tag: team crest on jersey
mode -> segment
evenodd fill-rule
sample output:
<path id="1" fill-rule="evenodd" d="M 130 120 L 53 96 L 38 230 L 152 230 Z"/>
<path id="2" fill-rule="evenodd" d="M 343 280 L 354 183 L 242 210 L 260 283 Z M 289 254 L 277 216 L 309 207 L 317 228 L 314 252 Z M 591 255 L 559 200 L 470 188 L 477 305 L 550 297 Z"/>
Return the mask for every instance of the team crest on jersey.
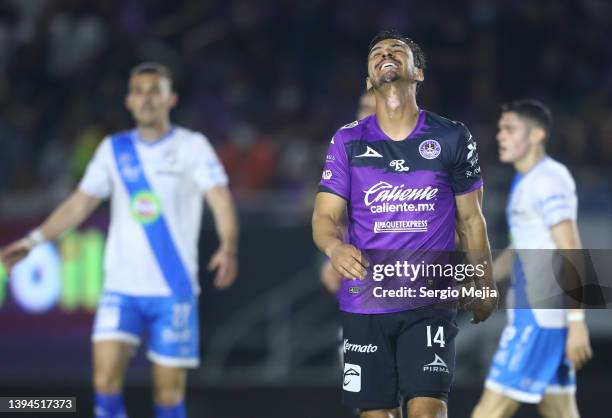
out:
<path id="1" fill-rule="evenodd" d="M 434 159 L 440 155 L 441 151 L 441 147 L 438 141 L 433 139 L 429 139 L 422 142 L 419 146 L 419 152 L 422 157 L 429 160 Z"/>
<path id="2" fill-rule="evenodd" d="M 140 191 L 133 196 L 131 200 L 131 213 L 135 220 L 143 224 L 148 224 L 154 222 L 160 217 L 161 211 L 161 205 L 159 200 L 155 194 L 149 191 Z"/>

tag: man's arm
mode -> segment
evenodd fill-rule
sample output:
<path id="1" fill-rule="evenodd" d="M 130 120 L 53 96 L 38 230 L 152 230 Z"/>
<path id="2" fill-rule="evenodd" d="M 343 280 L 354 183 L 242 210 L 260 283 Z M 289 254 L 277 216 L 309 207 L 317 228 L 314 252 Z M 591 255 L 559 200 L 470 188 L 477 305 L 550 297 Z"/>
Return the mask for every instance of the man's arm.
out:
<path id="1" fill-rule="evenodd" d="M 2 258 L 8 271 L 19 261 L 24 258 L 35 245 L 45 240 L 51 240 L 55 239 L 64 232 L 74 228 L 81 224 L 99 205 L 103 200 L 77 189 L 53 211 L 47 219 L 42 224 L 26 237 L 15 242 L 6 247 L 2 252 Z"/>
<path id="2" fill-rule="evenodd" d="M 316 197 L 312 219 L 313 235 L 313 239 L 318 248 L 330 258 L 333 268 L 342 276 L 351 279 L 364 279 L 368 264 L 358 249 L 352 245 L 343 243 L 343 220 L 347 205 L 344 199 L 334 194 L 326 192 L 319 192 Z"/>
<path id="3" fill-rule="evenodd" d="M 342 277 L 335 269 L 332 264 L 330 259 L 328 257 L 323 263 L 320 270 L 320 281 L 327 291 L 332 294 L 336 294 L 341 284 Z M 343 242 L 345 241 L 346 233 L 346 220 L 347 216 L 345 211 L 342 221 L 341 225 L 339 227 L 339 231 L 342 237 Z"/>
<path id="4" fill-rule="evenodd" d="M 510 245 L 500 253 L 493 262 L 493 277 L 496 283 L 510 277 L 512 269 L 513 257 L 512 251 Z M 460 229 L 464 226 L 459 223 L 457 226 L 455 241 L 457 248 L 467 249 L 465 242 L 464 244 L 465 231 Z M 478 194 L 478 202 L 481 208 L 483 203 L 483 190 L 481 188 L 477 190 Z"/>
<path id="5" fill-rule="evenodd" d="M 212 256 L 209 262 L 208 267 L 209 271 L 217 270 L 214 281 L 214 285 L 219 289 L 223 289 L 231 286 L 237 276 L 238 268 L 237 258 L 239 227 L 236 212 L 231 194 L 228 188 L 224 186 L 217 186 L 208 190 L 204 196 L 211 210 L 215 223 L 215 227 L 220 243 L 218 250 Z"/>
<path id="6" fill-rule="evenodd" d="M 589 337 L 588 329 L 584 321 L 584 309 L 569 309 L 567 313 L 568 327 L 568 334 L 566 342 L 566 353 L 567 357 L 572 363 L 576 369 L 581 369 L 592 357 L 592 350 Z M 558 249 L 563 250 L 577 250 L 582 248 L 577 226 L 575 222 L 569 219 L 558 223 L 551 227 L 551 236 Z"/>
<path id="7" fill-rule="evenodd" d="M 485 275 L 480 279 L 473 280 L 479 288 L 487 286 L 492 290 L 497 288 L 492 276 L 492 270 L 491 253 L 487 233 L 485 220 L 481 210 L 482 188 L 471 192 L 456 196 L 455 199 L 457 210 L 457 229 L 459 232 L 464 249 L 467 252 L 468 260 L 473 265 L 481 264 L 485 266 Z M 486 320 L 497 307 L 497 297 L 484 299 L 476 298 L 469 306 L 473 313 L 472 323 L 477 323 Z"/>

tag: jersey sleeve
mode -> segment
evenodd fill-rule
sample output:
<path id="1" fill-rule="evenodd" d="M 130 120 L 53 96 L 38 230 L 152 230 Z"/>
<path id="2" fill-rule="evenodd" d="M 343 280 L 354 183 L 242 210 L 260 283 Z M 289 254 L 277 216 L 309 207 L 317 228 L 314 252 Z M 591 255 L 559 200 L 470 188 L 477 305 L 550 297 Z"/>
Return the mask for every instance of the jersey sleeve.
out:
<path id="1" fill-rule="evenodd" d="M 82 191 L 90 195 L 103 199 L 108 198 L 112 192 L 112 170 L 113 158 L 110 140 L 109 138 L 105 138 L 98 147 L 93 157 L 90 161 L 84 175 L 79 184 L 78 188 Z"/>
<path id="2" fill-rule="evenodd" d="M 322 175 L 318 190 L 320 192 L 327 192 L 335 194 L 347 200 L 350 198 L 350 174 L 348 159 L 344 143 L 340 135 L 336 133 L 330 142 Z"/>
<path id="3" fill-rule="evenodd" d="M 454 154 L 451 162 L 452 166 L 450 170 L 450 181 L 453 192 L 457 195 L 468 193 L 480 188 L 483 184 L 476 142 L 467 128 L 461 124 L 459 137 L 455 144 Z"/>
<path id="4" fill-rule="evenodd" d="M 577 218 L 577 199 L 573 182 L 560 176 L 559 177 L 548 174 L 538 177 L 533 184 L 533 193 L 532 198 L 533 206 L 538 214 L 542 217 L 546 226 L 551 227 L 565 220 L 571 220 L 575 221 Z"/>
<path id="5" fill-rule="evenodd" d="M 224 168 L 208 139 L 203 135 L 199 135 L 194 142 L 192 150 L 193 159 L 190 166 L 190 174 L 193 180 L 201 192 L 205 192 L 211 188 L 218 186 L 226 186 L 228 183 L 228 178 Z"/>

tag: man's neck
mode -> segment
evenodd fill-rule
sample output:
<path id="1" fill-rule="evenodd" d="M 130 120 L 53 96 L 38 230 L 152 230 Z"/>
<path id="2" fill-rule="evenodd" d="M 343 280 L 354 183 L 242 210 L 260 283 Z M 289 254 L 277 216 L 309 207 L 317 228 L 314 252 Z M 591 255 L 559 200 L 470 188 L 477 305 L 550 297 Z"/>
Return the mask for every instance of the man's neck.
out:
<path id="1" fill-rule="evenodd" d="M 539 147 L 530 153 L 524 158 L 514 163 L 514 168 L 522 174 L 526 173 L 534 167 L 539 162 L 546 157 L 545 150 Z"/>
<path id="2" fill-rule="evenodd" d="M 154 143 L 166 135 L 171 129 L 171 125 L 168 119 L 161 122 L 148 125 L 138 125 L 137 128 L 139 138 L 145 142 L 150 143 Z"/>
<path id="3" fill-rule="evenodd" d="M 398 82 L 385 84 L 376 90 L 376 117 L 381 128 L 386 135 L 393 140 L 398 141 L 406 139 L 416 126 L 419 113 L 419 109 L 416 103 L 416 85 L 412 84 L 407 86 Z"/>

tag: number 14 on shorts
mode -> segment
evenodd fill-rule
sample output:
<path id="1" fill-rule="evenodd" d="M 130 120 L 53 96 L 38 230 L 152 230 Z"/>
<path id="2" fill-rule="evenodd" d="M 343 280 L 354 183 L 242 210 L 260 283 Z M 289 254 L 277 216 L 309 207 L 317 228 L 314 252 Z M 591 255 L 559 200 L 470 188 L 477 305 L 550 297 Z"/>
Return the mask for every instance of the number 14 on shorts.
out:
<path id="1" fill-rule="evenodd" d="M 426 325 L 427 331 L 427 347 L 432 347 L 433 343 L 438 344 L 442 348 L 446 347 L 445 346 L 444 335 L 444 330 L 443 326 L 438 326 L 432 340 L 432 326 L 428 325 L 427 327 Z"/>

